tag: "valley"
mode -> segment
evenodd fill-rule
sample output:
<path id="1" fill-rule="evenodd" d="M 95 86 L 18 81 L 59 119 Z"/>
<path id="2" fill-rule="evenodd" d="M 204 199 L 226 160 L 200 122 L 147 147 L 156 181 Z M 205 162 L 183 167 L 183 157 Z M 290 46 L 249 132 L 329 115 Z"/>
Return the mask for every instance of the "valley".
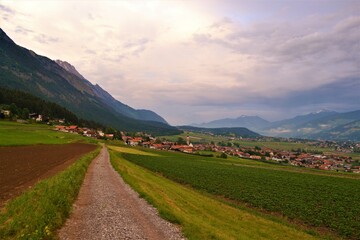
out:
<path id="1" fill-rule="evenodd" d="M 356 0 L 342 1 L 241 1 L 118 1 L 52 1 L 35 2 L 0 1 L 0 211 L 0 240 L 67 240 L 130 239 L 171 240 L 298 239 L 351 240 L 360 239 L 360 100 L 359 41 L 360 9 Z"/>

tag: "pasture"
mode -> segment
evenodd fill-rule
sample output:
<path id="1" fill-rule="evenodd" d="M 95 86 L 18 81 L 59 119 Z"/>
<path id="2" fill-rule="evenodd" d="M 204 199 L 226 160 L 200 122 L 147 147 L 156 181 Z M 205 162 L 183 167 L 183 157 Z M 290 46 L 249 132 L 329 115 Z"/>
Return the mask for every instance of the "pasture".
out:
<path id="1" fill-rule="evenodd" d="M 87 141 L 94 142 L 90 139 L 76 134 L 65 133 L 52 130 L 52 127 L 42 124 L 25 124 L 19 123 L 0 120 L 0 146 L 18 146 L 23 145 L 46 144 L 62 144 L 69 143 L 77 141 Z"/>

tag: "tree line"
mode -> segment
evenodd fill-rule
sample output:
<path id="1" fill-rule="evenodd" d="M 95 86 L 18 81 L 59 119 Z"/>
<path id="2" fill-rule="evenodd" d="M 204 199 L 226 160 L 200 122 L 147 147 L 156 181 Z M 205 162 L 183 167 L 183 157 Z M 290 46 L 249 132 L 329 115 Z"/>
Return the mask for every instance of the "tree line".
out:
<path id="1" fill-rule="evenodd" d="M 75 114 L 63 107 L 55 103 L 47 101 L 27 93 L 17 90 L 9 89 L 0 87 L 0 108 L 3 110 L 10 110 L 10 119 L 16 119 L 18 118 L 26 120 L 29 119 L 29 114 L 34 113 L 42 115 L 44 121 L 64 119 L 66 124 L 74 124 L 82 127 L 97 128 L 106 129 L 103 125 L 96 122 L 82 119 L 78 118 Z M 5 117 L 3 114 L 0 117 Z"/>

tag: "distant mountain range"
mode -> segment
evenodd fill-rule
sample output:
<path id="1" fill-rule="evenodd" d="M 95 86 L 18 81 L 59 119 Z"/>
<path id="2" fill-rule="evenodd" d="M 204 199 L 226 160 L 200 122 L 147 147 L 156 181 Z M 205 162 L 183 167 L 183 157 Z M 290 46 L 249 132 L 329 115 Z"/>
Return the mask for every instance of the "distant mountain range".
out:
<path id="1" fill-rule="evenodd" d="M 24 91 L 49 101 L 54 102 L 68 109 L 81 118 L 98 122 L 105 125 L 114 127 L 120 130 L 133 131 L 145 131 L 162 135 L 179 133 L 179 130 L 174 127 L 168 125 L 164 119 L 155 113 L 149 110 L 136 110 L 126 105 L 115 99 L 107 92 L 98 85 L 93 85 L 87 80 L 70 64 L 60 60 L 54 61 L 46 57 L 38 55 L 32 51 L 17 45 L 10 39 L 2 29 L 0 29 L 0 86 Z"/>
<path id="2" fill-rule="evenodd" d="M 270 124 L 270 122 L 257 116 L 244 116 L 244 115 L 234 119 L 230 118 L 221 119 L 212 121 L 207 123 L 197 124 L 191 124 L 196 127 L 208 128 L 212 128 L 233 127 L 243 127 L 251 129 L 260 129 L 269 124 Z"/>
<path id="3" fill-rule="evenodd" d="M 212 127 L 246 127 L 253 131 L 257 132 L 263 135 L 277 137 L 289 137 L 313 139 L 336 140 L 347 140 L 360 141 L 360 110 L 343 113 L 339 113 L 334 111 L 323 111 L 325 110 L 298 116 L 292 118 L 274 122 L 270 122 L 256 116 L 243 116 L 233 119 L 221 119 L 193 126 Z"/>
<path id="4" fill-rule="evenodd" d="M 242 127 L 234 127 L 214 128 L 202 128 L 190 126 L 178 126 L 178 128 L 184 131 L 194 132 L 203 133 L 209 133 L 217 135 L 231 136 L 242 137 L 247 137 L 251 138 L 260 136 L 259 134 L 252 131 L 246 128 Z"/>

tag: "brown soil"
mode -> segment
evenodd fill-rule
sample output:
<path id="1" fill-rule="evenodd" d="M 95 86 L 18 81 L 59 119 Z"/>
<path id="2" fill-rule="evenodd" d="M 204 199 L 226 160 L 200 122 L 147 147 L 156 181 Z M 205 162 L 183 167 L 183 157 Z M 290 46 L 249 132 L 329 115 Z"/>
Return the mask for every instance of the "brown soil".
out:
<path id="1" fill-rule="evenodd" d="M 65 169 L 81 156 L 95 149 L 95 145 L 79 143 L 72 143 L 74 144 L 56 145 L 39 145 L 31 146 L 9 147 L 0 147 L 0 209 L 5 203 L 5 202 L 17 196 L 22 192 L 32 186 L 37 182 L 42 179 L 48 178 Z"/>

